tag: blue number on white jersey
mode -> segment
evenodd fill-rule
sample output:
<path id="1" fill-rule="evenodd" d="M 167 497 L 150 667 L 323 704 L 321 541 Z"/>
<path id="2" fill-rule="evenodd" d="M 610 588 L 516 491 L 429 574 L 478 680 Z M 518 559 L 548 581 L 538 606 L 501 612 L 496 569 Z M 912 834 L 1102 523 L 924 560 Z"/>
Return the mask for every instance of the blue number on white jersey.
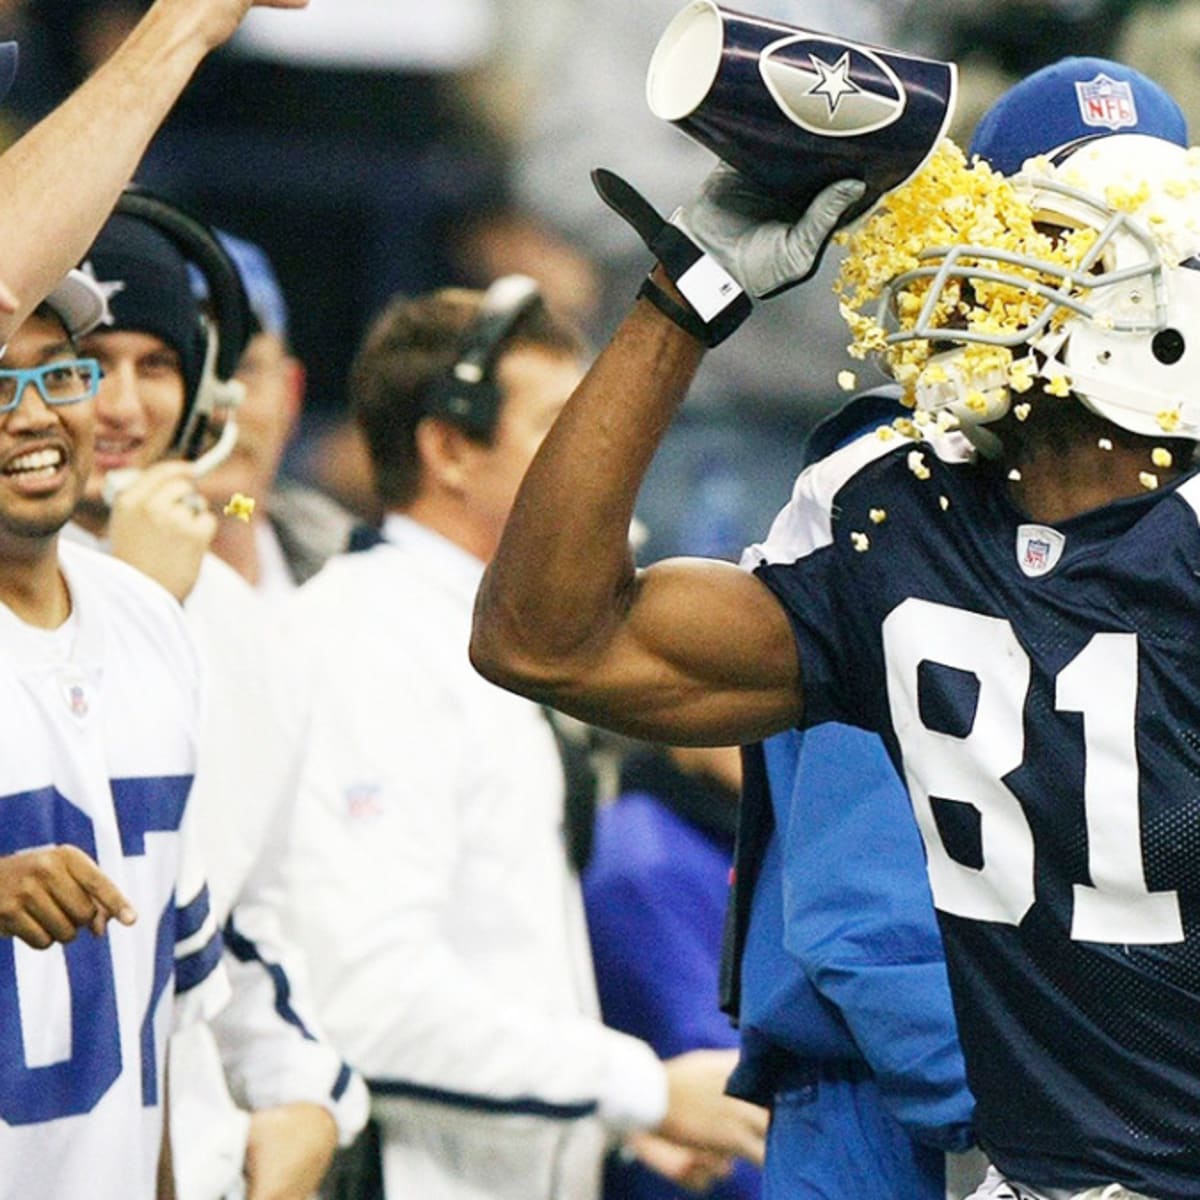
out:
<path id="1" fill-rule="evenodd" d="M 62 948 L 70 997 L 70 1054 L 47 1065 L 30 1066 L 21 1012 L 16 943 L 10 938 L 0 938 L 0 1119 L 11 1125 L 35 1124 L 91 1111 L 121 1073 L 122 1061 L 112 954 L 108 937 L 96 938 L 86 931 Z M 71 844 L 97 859 L 93 820 L 51 786 L 31 792 L 0 798 L 0 857 L 51 844 Z M 190 776 L 112 781 L 112 788 L 123 852 L 131 857 L 145 854 L 147 832 L 178 832 L 191 780 Z M 158 920 L 154 976 L 142 1023 L 141 1063 L 143 1102 L 148 1108 L 158 1103 L 156 1060 L 153 1023 L 156 1008 L 172 972 L 176 935 L 174 901 L 172 896 L 161 914 L 141 913 L 141 920 Z"/>

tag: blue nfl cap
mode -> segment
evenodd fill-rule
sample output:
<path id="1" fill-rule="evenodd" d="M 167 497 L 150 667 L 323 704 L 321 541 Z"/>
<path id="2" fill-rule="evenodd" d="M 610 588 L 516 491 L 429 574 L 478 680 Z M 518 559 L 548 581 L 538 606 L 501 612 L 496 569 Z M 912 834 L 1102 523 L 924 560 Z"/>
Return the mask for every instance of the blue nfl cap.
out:
<path id="1" fill-rule="evenodd" d="M 246 292 L 251 310 L 259 331 L 275 335 L 286 340 L 288 333 L 288 310 L 276 274 L 265 252 L 257 244 L 218 229 L 217 235 L 223 247 L 234 263 Z M 200 302 L 207 298 L 207 284 L 199 270 L 191 266 L 190 274 L 193 293 Z"/>
<path id="2" fill-rule="evenodd" d="M 0 42 L 0 100 L 7 94 L 16 76 L 18 65 L 18 44 L 14 41 Z"/>
<path id="3" fill-rule="evenodd" d="M 1091 57 L 1067 57 L 1041 69 L 1016 84 L 992 104 L 978 124 L 968 150 L 968 159 L 977 155 L 1006 176 L 1017 173 L 1026 159 L 1074 142 L 1111 133 L 1137 133 L 1153 136 L 1187 147 L 1188 139 L 1186 120 L 1180 107 L 1162 87 L 1131 67 L 1106 59 Z"/>

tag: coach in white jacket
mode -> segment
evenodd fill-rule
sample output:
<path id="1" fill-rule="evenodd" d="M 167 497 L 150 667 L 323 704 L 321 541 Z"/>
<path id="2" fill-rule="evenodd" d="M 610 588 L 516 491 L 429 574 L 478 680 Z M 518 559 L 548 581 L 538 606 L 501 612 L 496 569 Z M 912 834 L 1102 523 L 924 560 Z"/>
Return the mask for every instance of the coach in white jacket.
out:
<path id="1" fill-rule="evenodd" d="M 286 871 L 292 933 L 305 945 L 322 1023 L 348 1059 L 367 1077 L 380 1127 L 385 1195 L 426 1200 L 595 1198 L 605 1140 L 615 1132 L 657 1129 L 669 1138 L 717 1147 L 717 1153 L 680 1152 L 692 1180 L 720 1169 L 730 1153 L 758 1154 L 764 1114 L 720 1094 L 730 1063 L 723 1052 L 703 1051 L 662 1065 L 645 1044 L 605 1027 L 599 1019 L 579 887 L 564 850 L 564 778 L 553 736 L 542 709 L 482 681 L 466 655 L 474 595 L 526 468 L 580 375 L 580 344 L 546 312 L 527 280 L 509 277 L 487 293 L 445 292 L 388 307 L 371 329 L 356 365 L 352 391 L 387 516 L 376 546 L 334 558 L 293 600 L 292 643 L 311 671 L 316 701 Z"/>

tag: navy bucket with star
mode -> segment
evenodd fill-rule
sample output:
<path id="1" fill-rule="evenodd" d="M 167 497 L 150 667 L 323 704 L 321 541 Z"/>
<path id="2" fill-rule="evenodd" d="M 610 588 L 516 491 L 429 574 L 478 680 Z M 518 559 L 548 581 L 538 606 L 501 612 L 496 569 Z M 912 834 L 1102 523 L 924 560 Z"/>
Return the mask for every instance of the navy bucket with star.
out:
<path id="1" fill-rule="evenodd" d="M 955 65 L 859 43 L 720 8 L 713 0 L 694 0 L 673 19 L 655 49 L 647 77 L 647 99 L 652 112 L 671 123 L 799 212 L 828 184 L 847 177 L 865 181 L 867 193 L 846 220 L 868 209 L 886 192 L 906 181 L 921 167 L 944 134 L 953 114 L 956 84 Z"/>

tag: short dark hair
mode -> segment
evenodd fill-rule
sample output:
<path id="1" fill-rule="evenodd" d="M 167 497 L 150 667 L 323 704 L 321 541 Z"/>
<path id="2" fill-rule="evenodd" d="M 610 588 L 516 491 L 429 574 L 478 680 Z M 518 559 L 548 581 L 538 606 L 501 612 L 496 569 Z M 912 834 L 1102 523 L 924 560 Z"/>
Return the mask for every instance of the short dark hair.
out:
<path id="1" fill-rule="evenodd" d="M 443 289 L 415 299 L 396 297 L 371 324 L 357 354 L 351 370 L 351 400 L 353 416 L 367 443 L 378 498 L 386 508 L 410 505 L 419 492 L 421 477 L 415 430 L 427 413 L 424 398 L 431 382 L 449 370 L 458 359 L 464 337 L 480 313 L 484 292 L 461 289 Z M 535 349 L 582 360 L 587 349 L 579 331 L 538 302 L 520 316 L 500 346 L 498 358 L 518 347 Z M 491 437 L 467 433 L 487 444 Z"/>

